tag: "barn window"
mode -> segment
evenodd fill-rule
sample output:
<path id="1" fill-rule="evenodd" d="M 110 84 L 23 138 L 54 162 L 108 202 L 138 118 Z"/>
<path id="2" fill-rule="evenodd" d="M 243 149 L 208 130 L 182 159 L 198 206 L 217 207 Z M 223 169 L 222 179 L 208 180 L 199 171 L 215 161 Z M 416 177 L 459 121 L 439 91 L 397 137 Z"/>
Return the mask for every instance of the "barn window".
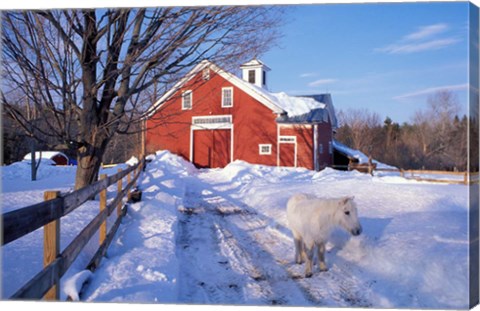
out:
<path id="1" fill-rule="evenodd" d="M 322 154 L 323 154 L 323 144 L 319 144 L 319 153 Z"/>
<path id="2" fill-rule="evenodd" d="M 333 154 L 333 148 L 331 140 L 329 143 L 329 154 Z"/>
<path id="3" fill-rule="evenodd" d="M 200 116 L 192 117 L 192 128 L 195 129 L 231 129 L 233 125 L 232 124 L 232 115 L 214 115 L 212 116 Z"/>
<path id="4" fill-rule="evenodd" d="M 222 107 L 225 108 L 233 107 L 233 88 L 231 87 L 224 87 L 226 88 L 222 88 Z"/>
<path id="5" fill-rule="evenodd" d="M 249 70 L 248 73 L 248 82 L 254 84 L 255 84 L 255 70 Z"/>
<path id="6" fill-rule="evenodd" d="M 188 90 L 188 91 L 183 92 L 182 97 L 182 108 L 183 110 L 187 110 L 192 108 L 192 91 Z"/>
<path id="7" fill-rule="evenodd" d="M 270 144 L 259 144 L 259 154 L 262 155 L 271 155 L 272 151 L 272 145 Z"/>

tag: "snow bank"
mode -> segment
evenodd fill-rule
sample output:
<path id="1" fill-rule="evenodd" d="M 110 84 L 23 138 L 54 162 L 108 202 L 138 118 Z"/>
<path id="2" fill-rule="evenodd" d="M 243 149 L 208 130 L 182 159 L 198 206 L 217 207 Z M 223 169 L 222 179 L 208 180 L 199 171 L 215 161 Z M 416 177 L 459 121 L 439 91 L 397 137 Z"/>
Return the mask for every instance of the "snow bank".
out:
<path id="1" fill-rule="evenodd" d="M 23 161 L 19 162 L 15 162 L 7 166 L 0 167 L 0 171 L 2 175 L 2 180 L 5 181 L 9 180 L 14 181 L 24 181 L 31 180 L 31 165 L 30 161 Z M 37 180 L 42 180 L 54 176 L 68 174 L 75 171 L 75 167 L 59 166 L 55 166 L 55 162 L 49 159 L 42 158 L 39 166 L 37 172 Z M 14 185 L 9 184 L 8 187 L 12 186 Z"/>
<path id="2" fill-rule="evenodd" d="M 235 161 L 223 169 L 197 169 L 184 159 L 164 150 L 154 153 L 139 181 L 143 192 L 142 201 L 129 205 L 128 211 L 101 264 L 93 275 L 83 270 L 86 257 L 76 264 L 63 281 L 63 292 L 77 300 L 80 284 L 89 278 L 89 284 L 81 298 L 87 301 L 110 302 L 269 305 L 273 303 L 300 306 L 308 305 L 346 307 L 463 309 L 468 308 L 468 187 L 463 185 L 447 185 L 409 181 L 397 176 L 372 176 L 354 171 L 338 171 L 331 169 L 315 172 L 300 168 L 271 167 Z M 288 198 L 299 191 L 322 197 L 354 196 L 364 231 L 360 237 L 353 237 L 340 230 L 334 231 L 327 246 L 326 261 L 331 270 L 323 273 L 316 271 L 310 280 L 300 277 L 304 267 L 294 264 L 292 235 L 288 229 L 285 208 Z M 2 297 L 8 297 L 26 280 L 41 269 L 42 231 L 36 231 L 15 245 L 5 245 L 2 255 L 4 267 Z M 35 198 L 40 200 L 45 189 L 59 186 L 58 181 L 65 179 L 64 188 L 73 186 L 75 168 L 44 167 L 43 184 L 26 181 L 17 186 L 14 178 L 27 178 L 29 170 L 24 170 L 26 176 L 20 177 L 18 168 L 3 167 L 2 179 L 4 186 L 2 209 Z M 97 211 L 97 202 L 68 215 L 62 223 L 62 245 L 66 245 Z"/>
<path id="3" fill-rule="evenodd" d="M 92 276 L 92 272 L 89 270 L 84 270 L 74 275 L 66 280 L 62 285 L 62 289 L 64 293 L 67 297 L 69 297 L 74 301 L 78 301 L 79 299 L 79 294 L 81 290 L 84 283 Z"/>
<path id="4" fill-rule="evenodd" d="M 139 184 L 143 193 L 141 202 L 129 205 L 127 214 L 124 219 L 117 235 L 108 251 L 108 259 L 104 259 L 85 291 L 84 297 L 86 301 L 124 302 L 149 303 L 161 302 L 165 303 L 177 302 L 179 268 L 176 253 L 176 242 L 179 210 L 183 205 L 183 200 L 186 190 L 185 183 L 197 173 L 197 169 L 184 159 L 167 151 L 160 151 L 147 157 L 153 161 L 147 163 L 146 172 L 142 174 Z"/>

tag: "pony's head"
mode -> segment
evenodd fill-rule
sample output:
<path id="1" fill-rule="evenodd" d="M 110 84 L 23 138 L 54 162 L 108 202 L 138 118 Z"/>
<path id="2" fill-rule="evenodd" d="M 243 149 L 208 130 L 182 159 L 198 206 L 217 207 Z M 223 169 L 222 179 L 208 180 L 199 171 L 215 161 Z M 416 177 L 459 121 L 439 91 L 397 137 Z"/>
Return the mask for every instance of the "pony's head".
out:
<path id="1" fill-rule="evenodd" d="M 354 197 L 345 197 L 340 199 L 338 204 L 337 217 L 338 224 L 351 234 L 355 236 L 359 235 L 362 231 L 362 227 L 359 221 L 355 202 L 353 201 Z"/>

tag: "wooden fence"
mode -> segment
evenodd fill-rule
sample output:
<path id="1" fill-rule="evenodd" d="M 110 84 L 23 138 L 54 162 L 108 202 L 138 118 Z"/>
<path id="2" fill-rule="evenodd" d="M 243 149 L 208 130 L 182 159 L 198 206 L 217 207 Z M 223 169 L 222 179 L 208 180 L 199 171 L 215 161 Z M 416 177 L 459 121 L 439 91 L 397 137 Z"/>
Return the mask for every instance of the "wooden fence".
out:
<path id="1" fill-rule="evenodd" d="M 371 174 L 372 176 L 379 172 L 388 172 L 397 173 L 403 178 L 421 181 L 455 184 L 466 184 L 464 185 L 479 183 L 479 172 L 460 172 L 450 171 L 428 170 L 408 170 L 393 168 L 389 169 L 385 168 L 377 168 L 375 164 L 371 165 L 368 162 L 360 165 L 333 165 L 332 168 L 346 170 L 357 170 L 361 172 Z"/>
<path id="2" fill-rule="evenodd" d="M 99 248 L 87 266 L 89 270 L 94 271 L 103 257 L 117 230 L 126 211 L 123 207 L 123 199 L 126 195 L 130 200 L 131 190 L 137 180 L 145 164 L 144 159 L 136 165 L 124 170 L 119 169 L 117 174 L 111 176 L 101 175 L 100 180 L 93 184 L 73 192 L 62 195 L 59 191 L 45 191 L 43 202 L 3 214 L 3 233 L 2 246 L 18 239 L 44 226 L 44 268 L 14 294 L 9 299 L 34 299 L 59 300 L 60 296 L 60 279 L 65 273 L 95 233 L 99 230 Z M 92 197 L 100 193 L 100 211 L 96 216 L 73 240 L 60 254 L 60 219 L 74 210 Z M 107 205 L 107 188 L 117 182 L 118 193 L 115 198 Z M 118 217 L 108 233 L 106 220 L 116 208 Z M 123 189 L 123 179 L 126 175 L 128 184 Z"/>
<path id="3" fill-rule="evenodd" d="M 411 179 L 419 181 L 436 182 L 440 183 L 459 184 L 469 184 L 469 172 L 440 171 L 436 170 L 402 170 L 397 170 L 400 174 L 400 176 L 407 179 Z M 386 169 L 378 169 L 375 171 L 393 171 Z M 471 173 L 472 176 L 476 174 L 478 177 L 478 173 Z"/>

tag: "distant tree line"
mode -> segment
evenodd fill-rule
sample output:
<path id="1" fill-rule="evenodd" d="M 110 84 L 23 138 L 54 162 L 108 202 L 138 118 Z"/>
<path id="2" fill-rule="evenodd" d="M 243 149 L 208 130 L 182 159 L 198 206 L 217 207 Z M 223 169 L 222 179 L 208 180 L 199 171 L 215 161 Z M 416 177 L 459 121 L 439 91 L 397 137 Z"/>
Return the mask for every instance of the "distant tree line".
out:
<path id="1" fill-rule="evenodd" d="M 380 162 L 404 169 L 419 169 L 459 171 L 467 171 L 468 136 L 470 119 L 465 115 L 459 116 L 460 107 L 458 99 L 453 92 L 446 91 L 440 91 L 428 97 L 426 109 L 416 111 L 410 123 L 406 122 L 401 124 L 395 122 L 389 117 L 382 121 L 377 113 L 371 112 L 366 109 L 351 109 L 338 112 L 339 126 L 335 138 L 342 143 L 354 149 L 359 150 Z M 478 151 L 471 156 L 478 159 Z M 472 126 L 478 136 L 477 126 Z"/>
<path id="2" fill-rule="evenodd" d="M 58 148 L 57 141 L 50 136 L 42 133 L 51 129 L 53 116 L 49 116 L 45 113 L 41 113 L 42 117 L 38 117 L 38 115 L 34 109 L 29 122 L 35 123 L 35 131 L 34 135 L 29 133 L 5 111 L 2 112 L 2 164 L 8 165 L 22 160 L 26 154 L 31 152 L 33 143 L 35 150 L 42 151 L 60 151 L 64 153 L 72 160 L 76 159 L 76 153 L 68 148 Z M 118 134 L 113 137 L 111 143 L 108 145 L 102 158 L 102 164 L 123 163 L 133 156 L 139 157 L 142 152 L 142 130 L 140 122 L 136 122 L 129 125 L 129 134 Z M 28 105 L 26 105 L 20 109 L 27 109 Z"/>

